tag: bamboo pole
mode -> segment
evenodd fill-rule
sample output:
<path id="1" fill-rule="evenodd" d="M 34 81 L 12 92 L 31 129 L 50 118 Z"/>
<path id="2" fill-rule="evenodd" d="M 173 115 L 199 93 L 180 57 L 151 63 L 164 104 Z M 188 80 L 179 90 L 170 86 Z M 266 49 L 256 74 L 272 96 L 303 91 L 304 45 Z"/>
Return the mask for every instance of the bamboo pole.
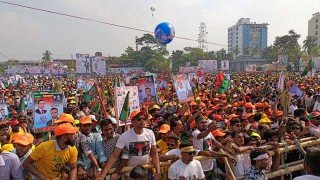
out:
<path id="1" fill-rule="evenodd" d="M 231 176 L 232 180 L 236 180 L 235 176 L 234 175 L 233 170 L 232 170 L 227 158 L 225 157 L 223 157 L 223 159 L 229 174 Z M 219 151 L 224 154 L 225 154 L 225 153 L 221 148 Z"/>

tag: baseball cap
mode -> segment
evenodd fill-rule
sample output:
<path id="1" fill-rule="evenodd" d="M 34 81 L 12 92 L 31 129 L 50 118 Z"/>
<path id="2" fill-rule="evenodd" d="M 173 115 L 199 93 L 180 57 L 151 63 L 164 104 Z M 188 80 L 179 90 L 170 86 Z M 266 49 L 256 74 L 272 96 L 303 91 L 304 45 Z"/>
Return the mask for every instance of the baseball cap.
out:
<path id="1" fill-rule="evenodd" d="M 19 144 L 25 146 L 32 144 L 33 144 L 34 140 L 34 136 L 32 134 L 28 133 L 24 133 L 24 134 L 18 136 L 16 140 L 15 139 L 14 144 Z"/>
<path id="2" fill-rule="evenodd" d="M 222 132 L 218 129 L 215 130 L 211 132 L 214 137 L 223 137 L 227 134 Z"/>
<path id="3" fill-rule="evenodd" d="M 61 124 L 57 126 L 54 130 L 55 136 L 58 136 L 66 134 L 73 134 L 77 132 L 78 132 L 78 128 L 74 127 L 69 123 L 63 123 L 65 124 Z"/>
<path id="4" fill-rule="evenodd" d="M 222 116 L 217 114 L 215 114 L 212 119 L 214 120 L 218 120 L 219 121 L 223 120 Z"/>
<path id="5" fill-rule="evenodd" d="M 72 115 L 71 114 L 63 113 L 62 113 L 59 118 L 55 121 L 54 122 L 55 124 L 64 123 L 72 123 L 72 124 L 74 123 L 74 119 Z"/>
<path id="6" fill-rule="evenodd" d="M 310 119 L 320 116 L 320 112 L 311 112 L 309 116 L 307 117 Z"/>
<path id="7" fill-rule="evenodd" d="M 249 103 L 245 103 L 245 108 L 254 108 L 254 107 L 250 101 Z"/>
<path id="8" fill-rule="evenodd" d="M 168 133 L 166 132 L 170 131 L 170 126 L 166 124 L 163 124 L 160 128 L 159 133 Z"/>
<path id="9" fill-rule="evenodd" d="M 15 126 L 20 124 L 18 120 L 11 120 L 10 123 L 11 126 Z"/>
<path id="10" fill-rule="evenodd" d="M 261 124 L 267 123 L 269 123 L 273 122 L 269 119 L 267 118 L 263 118 L 259 120 L 258 122 L 259 126 Z"/>
<path id="11" fill-rule="evenodd" d="M 140 115 L 144 115 L 143 114 L 140 110 L 137 109 L 132 112 L 131 113 L 129 117 L 131 120 L 135 117 L 140 114 Z"/>
<path id="12" fill-rule="evenodd" d="M 151 109 L 159 109 L 161 108 L 157 105 L 153 105 Z"/>
<path id="13" fill-rule="evenodd" d="M 92 124 L 92 121 L 90 116 L 85 116 L 81 118 L 80 117 L 79 122 L 81 124 Z"/>
<path id="14" fill-rule="evenodd" d="M 111 117 L 108 118 L 112 121 L 113 124 L 117 124 L 117 122 L 115 118 Z"/>

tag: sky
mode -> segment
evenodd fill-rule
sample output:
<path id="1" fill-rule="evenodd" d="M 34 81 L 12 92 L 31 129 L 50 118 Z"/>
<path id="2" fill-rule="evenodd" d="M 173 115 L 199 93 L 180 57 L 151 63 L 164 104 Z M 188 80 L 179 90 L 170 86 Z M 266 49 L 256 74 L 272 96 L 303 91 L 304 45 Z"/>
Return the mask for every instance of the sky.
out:
<path id="1" fill-rule="evenodd" d="M 250 18 L 252 22 L 262 23 L 266 22 L 270 24 L 268 28 L 268 45 L 272 44 L 276 36 L 286 35 L 291 28 L 302 36 L 299 41 L 301 45 L 308 33 L 308 22 L 311 18 L 312 14 L 320 11 L 320 0 L 203 0 L 0 0 L 52 11 L 78 16 L 153 32 L 155 27 L 162 22 L 170 22 L 175 29 L 176 36 L 198 40 L 200 22 L 205 22 L 207 30 L 207 41 L 224 45 L 208 45 L 209 51 L 223 48 L 227 49 L 227 30 L 241 18 Z M 0 62 L 8 59 L 31 60 L 40 60 L 45 49 L 51 51 L 54 59 L 64 59 L 74 57 L 76 53 L 85 53 L 93 55 L 97 51 L 102 52 L 104 56 L 120 56 L 128 46 L 135 47 L 135 36 L 141 37 L 145 33 L 132 30 L 68 17 L 0 3 Z M 167 47 L 169 51 L 180 50 L 186 47 L 198 47 L 198 42 L 184 40 L 175 38 Z M 155 8 L 152 16 L 151 6 Z"/>

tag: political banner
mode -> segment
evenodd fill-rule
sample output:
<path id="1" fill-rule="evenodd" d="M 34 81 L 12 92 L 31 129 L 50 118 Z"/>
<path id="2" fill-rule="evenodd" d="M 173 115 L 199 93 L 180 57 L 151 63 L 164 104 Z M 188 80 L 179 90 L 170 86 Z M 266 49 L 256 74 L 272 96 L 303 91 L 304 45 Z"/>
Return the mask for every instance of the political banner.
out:
<path id="1" fill-rule="evenodd" d="M 123 105 L 124 104 L 127 93 L 130 92 L 129 103 L 130 109 L 130 113 L 137 109 L 140 109 L 139 102 L 138 88 L 135 86 L 124 86 L 122 87 L 115 87 L 115 95 L 116 113 L 116 119 L 120 119 L 119 118 Z M 122 126 L 126 123 L 122 121 L 118 121 L 118 126 Z M 130 117 L 127 121 L 127 124 L 131 124 L 131 122 Z"/>
<path id="2" fill-rule="evenodd" d="M 245 71 L 248 72 L 256 72 L 256 66 L 257 68 L 256 64 L 249 64 L 245 66 Z"/>
<path id="3" fill-rule="evenodd" d="M 138 89 L 139 99 L 140 104 L 150 105 L 158 103 L 157 102 L 156 90 L 153 76 L 145 76 L 145 77 L 137 79 L 135 82 L 135 87 L 136 85 Z"/>
<path id="4" fill-rule="evenodd" d="M 9 118 L 8 115 L 9 114 L 8 110 L 8 106 L 5 99 L 4 98 L 0 98 L 0 124 L 7 123 Z"/>
<path id="5" fill-rule="evenodd" d="M 206 73 L 216 71 L 218 70 L 217 61 L 218 60 L 199 60 L 198 63 L 198 67 L 202 69 L 206 72 L 208 72 Z"/>
<path id="6" fill-rule="evenodd" d="M 115 74 L 120 74 L 135 73 L 140 73 L 144 72 L 144 68 L 142 67 L 134 67 L 130 68 L 108 68 L 108 73 Z"/>
<path id="7" fill-rule="evenodd" d="M 41 132 L 53 131 L 55 125 L 54 123 L 63 112 L 63 97 L 64 97 L 62 93 L 48 93 L 44 94 L 40 93 L 38 94 L 34 94 L 32 95 L 34 104 L 33 108 L 34 128 L 34 133 Z"/>
<path id="8" fill-rule="evenodd" d="M 184 67 L 179 67 L 179 74 L 183 74 L 194 73 L 198 70 L 198 67 L 196 66 L 187 66 L 189 67 L 186 66 Z"/>
<path id="9" fill-rule="evenodd" d="M 103 57 L 94 57 L 92 60 L 92 73 L 98 75 L 106 75 L 106 68 L 105 59 L 107 58 Z"/>
<path id="10" fill-rule="evenodd" d="M 8 68 L 6 71 L 7 73 L 11 75 L 15 75 L 17 74 L 25 76 L 32 75 L 60 75 L 65 73 L 65 65 L 61 63 L 57 64 L 53 63 L 55 62 L 50 62 L 45 66 L 40 66 L 22 65 L 8 66 Z"/>
<path id="11" fill-rule="evenodd" d="M 164 77 L 157 77 L 156 80 L 156 84 L 155 82 L 156 87 L 156 91 L 165 91 L 168 83 L 165 79 Z"/>
<path id="12" fill-rule="evenodd" d="M 225 71 L 229 70 L 229 60 L 222 60 L 221 63 L 221 70 Z"/>
<path id="13" fill-rule="evenodd" d="M 94 84 L 95 80 L 91 78 L 87 77 L 88 78 L 78 77 L 77 82 L 77 88 L 78 90 L 82 90 L 89 91 L 90 89 Z"/>
<path id="14" fill-rule="evenodd" d="M 38 91 L 38 87 L 34 86 L 35 87 L 30 87 L 26 88 L 26 95 L 27 109 L 33 109 L 33 103 L 32 92 L 37 91 Z"/>
<path id="15" fill-rule="evenodd" d="M 81 54 L 77 53 L 76 56 L 76 73 L 79 74 L 89 74 L 91 73 L 91 69 L 90 66 L 91 68 L 90 55 L 88 54 Z"/>
<path id="16" fill-rule="evenodd" d="M 189 81 L 188 76 L 179 75 L 174 78 L 173 78 L 175 90 L 176 90 L 177 96 L 180 103 L 189 102 L 194 100 L 194 96 L 191 85 L 190 85 Z"/>
<path id="17" fill-rule="evenodd" d="M 298 95 L 300 99 L 303 95 L 303 93 L 295 84 L 294 87 L 293 85 L 289 91 L 290 92 L 292 96 L 297 95 Z"/>
<path id="18" fill-rule="evenodd" d="M 194 87 L 196 86 L 197 81 L 198 77 L 196 73 L 188 73 L 188 78 L 191 86 Z"/>
<path id="19" fill-rule="evenodd" d="M 281 64 L 287 64 L 288 60 L 288 55 L 278 55 L 278 62 Z"/>

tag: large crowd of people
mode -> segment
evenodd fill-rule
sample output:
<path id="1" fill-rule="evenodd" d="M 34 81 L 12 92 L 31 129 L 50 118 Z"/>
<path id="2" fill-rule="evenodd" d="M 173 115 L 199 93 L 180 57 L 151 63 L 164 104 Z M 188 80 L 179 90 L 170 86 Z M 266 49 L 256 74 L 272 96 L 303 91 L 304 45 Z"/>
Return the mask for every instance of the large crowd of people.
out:
<path id="1" fill-rule="evenodd" d="M 129 114 L 131 124 L 120 126 L 115 114 L 122 109 L 116 109 L 114 98 L 114 88 L 116 80 L 120 76 L 105 76 L 95 77 L 99 95 L 87 102 L 83 97 L 84 91 L 76 88 L 77 80 L 70 78 L 63 78 L 58 82 L 54 78 L 40 77 L 24 77 L 25 80 L 0 90 L 0 99 L 4 100 L 8 108 L 8 115 L 0 110 L 0 141 L 1 145 L 0 162 L 0 180 L 18 179 L 24 180 L 37 179 L 41 180 L 64 179 L 77 179 L 81 180 L 92 179 L 121 179 L 122 170 L 126 170 L 124 179 L 169 179 L 173 180 L 206 179 L 231 179 L 235 177 L 242 177 L 247 180 L 267 179 L 267 173 L 278 170 L 282 156 L 283 163 L 288 163 L 304 159 L 304 170 L 295 171 L 284 176 L 285 179 L 320 179 L 320 149 L 316 146 L 302 150 L 293 150 L 281 155 L 280 150 L 281 143 L 286 146 L 299 144 L 301 139 L 309 137 L 320 138 L 320 87 L 317 77 L 301 78 L 299 74 L 291 73 L 286 73 L 284 90 L 279 90 L 278 83 L 279 73 L 263 74 L 233 73 L 226 91 L 218 94 L 217 80 L 215 74 L 207 74 L 201 82 L 196 79 L 191 79 L 194 100 L 180 104 L 171 77 L 164 77 L 168 83 L 167 87 L 157 93 L 157 103 L 149 105 L 141 103 L 140 107 Z M 26 98 L 26 88 L 38 86 L 48 90 L 63 91 L 65 102 L 64 112 L 50 123 L 54 126 L 53 130 L 48 132 L 34 132 L 34 110 L 30 109 L 24 103 L 25 111 L 19 111 L 21 98 Z M 106 113 L 103 108 L 95 108 L 100 102 L 104 103 Z M 270 151 L 264 149 L 265 145 L 272 145 Z M 289 91 L 295 86 L 295 92 Z M 169 165 L 160 165 L 170 161 Z M 127 166 L 133 167 L 127 171 Z"/>

